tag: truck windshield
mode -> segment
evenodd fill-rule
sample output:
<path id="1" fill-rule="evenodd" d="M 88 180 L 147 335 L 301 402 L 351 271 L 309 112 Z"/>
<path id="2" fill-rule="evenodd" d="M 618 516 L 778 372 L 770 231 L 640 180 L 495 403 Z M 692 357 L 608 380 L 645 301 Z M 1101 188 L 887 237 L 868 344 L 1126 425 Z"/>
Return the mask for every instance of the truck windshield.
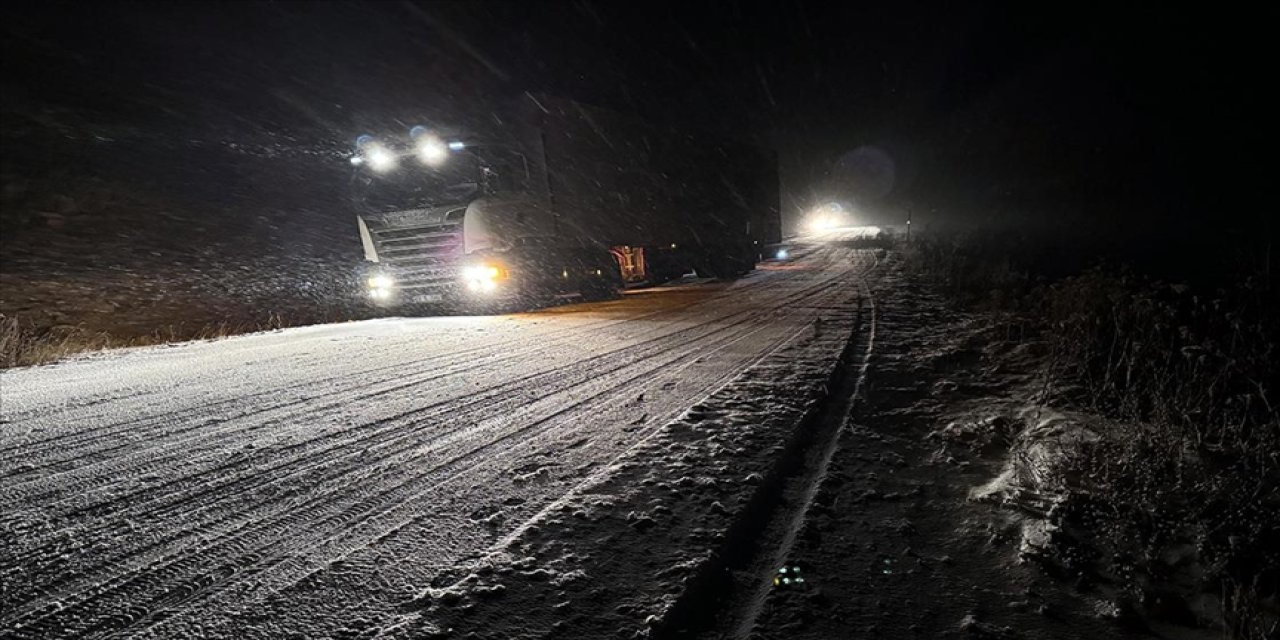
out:
<path id="1" fill-rule="evenodd" d="M 470 201 L 480 193 L 480 169 L 476 158 L 468 154 L 456 154 L 451 156 L 445 164 L 439 167 L 426 167 L 409 157 L 404 158 L 400 166 L 383 174 L 364 169 L 359 170 L 354 177 L 354 196 L 357 204 L 361 209 L 371 212 L 384 212 L 424 208 Z"/>

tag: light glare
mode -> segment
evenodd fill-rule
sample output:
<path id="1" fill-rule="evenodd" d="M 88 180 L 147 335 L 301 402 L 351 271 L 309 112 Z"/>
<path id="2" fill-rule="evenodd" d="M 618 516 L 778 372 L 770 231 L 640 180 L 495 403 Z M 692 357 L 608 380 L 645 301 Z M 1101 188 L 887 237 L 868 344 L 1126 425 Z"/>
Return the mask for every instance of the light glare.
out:
<path id="1" fill-rule="evenodd" d="M 810 219 L 808 225 L 810 232 L 822 232 L 832 230 L 839 226 L 839 222 L 831 215 L 817 215 Z"/>
<path id="2" fill-rule="evenodd" d="M 447 156 L 448 152 L 448 148 L 440 139 L 430 135 L 423 135 L 418 138 L 417 145 L 418 155 L 422 162 L 430 166 L 436 166 L 443 162 Z"/>
<path id="3" fill-rule="evenodd" d="M 371 168 L 378 172 L 385 172 L 394 169 L 398 163 L 396 156 L 390 150 L 378 143 L 371 143 L 368 147 L 365 153 L 366 158 Z"/>
<path id="4" fill-rule="evenodd" d="M 498 281 L 504 277 L 501 267 L 491 264 L 468 265 L 462 269 L 462 275 L 468 288 L 473 291 L 488 293 L 495 291 L 498 286 Z"/>

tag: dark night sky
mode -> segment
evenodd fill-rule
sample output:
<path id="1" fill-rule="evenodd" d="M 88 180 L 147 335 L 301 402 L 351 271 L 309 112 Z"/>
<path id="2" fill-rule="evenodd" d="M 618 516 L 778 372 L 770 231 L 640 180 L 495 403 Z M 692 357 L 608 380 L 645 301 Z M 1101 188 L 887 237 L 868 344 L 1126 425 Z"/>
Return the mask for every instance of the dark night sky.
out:
<path id="1" fill-rule="evenodd" d="M 287 158 L 338 157 L 356 134 L 416 119 L 448 120 L 458 113 L 483 114 L 487 100 L 524 91 L 544 91 L 772 145 L 781 154 L 787 214 L 832 197 L 853 201 L 871 221 L 897 222 L 908 206 L 924 221 L 943 220 L 1174 228 L 1254 222 L 1262 209 L 1254 201 L 1266 181 L 1272 128 L 1261 107 L 1270 57 L 1260 15 L 1072 6 L 1053 13 L 1020 5 L 977 3 L 543 3 L 280 3 L 201 5 L 50 5 L 7 11 L 3 52 L 6 134 L 37 129 L 99 139 L 132 150 L 181 149 L 192 140 L 256 149 Z"/>

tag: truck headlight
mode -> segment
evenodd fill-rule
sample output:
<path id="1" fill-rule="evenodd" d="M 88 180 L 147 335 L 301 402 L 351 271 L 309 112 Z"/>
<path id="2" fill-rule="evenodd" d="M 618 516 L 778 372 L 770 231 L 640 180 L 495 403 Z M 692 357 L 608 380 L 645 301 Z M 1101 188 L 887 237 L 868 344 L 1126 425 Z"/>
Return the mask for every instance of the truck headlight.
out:
<path id="1" fill-rule="evenodd" d="M 497 287 L 498 282 L 506 277 L 506 272 L 502 267 L 491 264 L 466 265 L 462 270 L 462 277 L 471 291 L 489 292 L 494 291 Z"/>
<path id="2" fill-rule="evenodd" d="M 448 148 L 444 142 L 433 136 L 425 135 L 420 137 L 417 143 L 417 152 L 421 161 L 430 166 L 437 166 L 444 162 L 448 154 Z"/>
<path id="3" fill-rule="evenodd" d="M 385 301 L 391 299 L 393 295 L 393 288 L 395 284 L 394 278 L 389 275 L 383 274 L 376 274 L 369 276 L 366 282 L 368 289 L 368 293 L 371 299 L 379 301 Z"/>
<path id="4" fill-rule="evenodd" d="M 364 156 L 368 164 L 375 172 L 382 173 L 395 169 L 398 163 L 398 158 L 391 150 L 377 143 L 372 143 L 365 149 Z"/>

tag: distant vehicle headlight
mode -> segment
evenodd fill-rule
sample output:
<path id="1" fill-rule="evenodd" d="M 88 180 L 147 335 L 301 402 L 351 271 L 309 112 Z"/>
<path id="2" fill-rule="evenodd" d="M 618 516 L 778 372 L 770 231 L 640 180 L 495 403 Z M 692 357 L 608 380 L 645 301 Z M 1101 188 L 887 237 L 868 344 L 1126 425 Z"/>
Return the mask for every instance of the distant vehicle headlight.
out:
<path id="1" fill-rule="evenodd" d="M 840 223 L 834 216 L 828 215 L 815 215 L 808 222 L 808 227 L 811 232 L 821 232 L 830 230 L 838 227 Z"/>
<path id="2" fill-rule="evenodd" d="M 368 279 L 367 284 L 370 289 L 390 289 L 394 284 L 394 279 L 387 275 L 382 274 L 372 276 Z"/>
<path id="3" fill-rule="evenodd" d="M 789 252 L 785 249 L 778 249 L 774 257 L 779 260 L 786 260 L 789 256 Z"/>

